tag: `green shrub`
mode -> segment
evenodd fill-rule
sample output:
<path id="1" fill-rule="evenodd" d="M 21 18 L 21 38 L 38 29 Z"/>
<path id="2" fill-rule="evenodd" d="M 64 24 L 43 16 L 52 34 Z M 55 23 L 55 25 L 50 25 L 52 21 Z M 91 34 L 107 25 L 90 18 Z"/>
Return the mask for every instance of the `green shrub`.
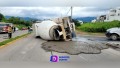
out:
<path id="1" fill-rule="evenodd" d="M 72 21 L 74 22 L 76 27 L 81 26 L 80 22 L 78 20 L 74 19 Z"/>
<path id="2" fill-rule="evenodd" d="M 115 27 L 120 27 L 120 21 L 114 21 L 110 22 L 101 22 L 91 23 L 87 23 L 82 25 L 77 28 L 80 30 L 82 30 L 88 32 L 105 32 L 107 29 Z"/>
<path id="3" fill-rule="evenodd" d="M 18 27 L 20 31 L 23 27 L 27 28 L 27 26 L 20 24 L 21 25 L 16 25 L 17 29 Z"/>

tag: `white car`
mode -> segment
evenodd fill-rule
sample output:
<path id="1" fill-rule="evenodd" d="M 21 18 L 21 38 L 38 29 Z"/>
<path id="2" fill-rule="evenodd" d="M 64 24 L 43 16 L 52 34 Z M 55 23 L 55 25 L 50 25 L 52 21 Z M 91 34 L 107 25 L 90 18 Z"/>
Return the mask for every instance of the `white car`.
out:
<path id="1" fill-rule="evenodd" d="M 111 28 L 106 31 L 106 35 L 109 39 L 116 40 L 120 39 L 120 28 L 116 27 L 117 28 Z"/>
<path id="2" fill-rule="evenodd" d="M 15 30 L 18 31 L 20 29 L 16 27 L 15 26 Z"/>

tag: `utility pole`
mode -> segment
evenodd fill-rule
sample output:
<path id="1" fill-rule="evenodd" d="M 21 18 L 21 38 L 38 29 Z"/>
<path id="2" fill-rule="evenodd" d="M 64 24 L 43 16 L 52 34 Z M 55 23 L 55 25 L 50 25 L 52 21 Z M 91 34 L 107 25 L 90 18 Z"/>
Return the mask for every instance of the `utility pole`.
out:
<path id="1" fill-rule="evenodd" d="M 71 22 L 72 20 L 72 16 L 73 12 L 72 14 L 73 11 L 73 7 L 71 5 Z"/>
<path id="2" fill-rule="evenodd" d="M 62 17 L 62 12 L 61 14 L 61 19 Z"/>

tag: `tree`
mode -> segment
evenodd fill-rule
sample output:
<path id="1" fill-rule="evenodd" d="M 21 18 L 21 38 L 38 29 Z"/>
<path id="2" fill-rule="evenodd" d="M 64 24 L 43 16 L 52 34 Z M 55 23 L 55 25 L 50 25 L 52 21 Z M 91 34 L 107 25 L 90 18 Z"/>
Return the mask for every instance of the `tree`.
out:
<path id="1" fill-rule="evenodd" d="M 8 19 L 8 22 L 11 23 L 20 25 L 31 26 L 32 25 L 31 21 L 26 21 L 22 19 L 21 19 L 18 17 L 12 17 Z"/>
<path id="2" fill-rule="evenodd" d="M 75 26 L 80 26 L 81 25 L 79 21 L 75 19 L 71 20 L 75 23 Z"/>
<path id="3" fill-rule="evenodd" d="M 0 13 L 0 22 L 4 19 L 5 19 L 4 15 Z"/>

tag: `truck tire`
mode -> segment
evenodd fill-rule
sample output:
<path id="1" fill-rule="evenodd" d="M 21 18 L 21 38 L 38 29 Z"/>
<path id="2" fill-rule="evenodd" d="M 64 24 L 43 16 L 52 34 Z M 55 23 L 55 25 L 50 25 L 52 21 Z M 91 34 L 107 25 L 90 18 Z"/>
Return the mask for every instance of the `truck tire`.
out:
<path id="1" fill-rule="evenodd" d="M 110 36 L 110 40 L 111 39 L 115 41 L 118 39 L 118 35 L 117 34 L 113 34 Z"/>
<path id="2" fill-rule="evenodd" d="M 42 38 L 39 36 L 35 36 L 35 38 Z"/>

